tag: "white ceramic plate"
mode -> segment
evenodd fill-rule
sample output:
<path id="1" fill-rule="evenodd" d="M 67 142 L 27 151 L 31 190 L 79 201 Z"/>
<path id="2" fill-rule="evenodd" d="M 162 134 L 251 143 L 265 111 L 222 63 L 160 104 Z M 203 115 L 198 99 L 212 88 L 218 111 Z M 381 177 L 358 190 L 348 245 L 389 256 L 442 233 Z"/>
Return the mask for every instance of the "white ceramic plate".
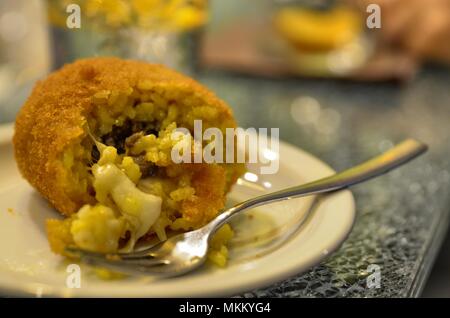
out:
<path id="1" fill-rule="evenodd" d="M 105 281 L 99 278 L 91 268 L 81 265 L 81 288 L 68 288 L 66 283 L 70 275 L 67 271 L 68 261 L 50 251 L 45 232 L 45 219 L 59 217 L 58 213 L 25 181 L 21 178 L 15 164 L 11 140 L 13 129 L 11 125 L 0 126 L 0 294 L 7 295 L 105 297 L 191 297 L 228 296 L 272 284 L 302 272 L 317 264 L 340 246 L 352 228 L 355 216 L 354 201 L 351 192 L 346 190 L 317 199 L 313 197 L 294 199 L 259 208 L 236 218 L 233 223 L 236 234 L 231 244 L 229 265 L 223 269 L 208 265 L 190 274 L 176 278 L 156 280 L 148 278 L 129 278 Z M 287 144 L 280 143 L 279 173 L 272 175 L 260 175 L 258 165 L 251 166 L 248 174 L 238 182 L 229 196 L 230 202 L 243 200 L 252 196 L 325 177 L 334 172 L 330 167 L 308 153 Z"/>

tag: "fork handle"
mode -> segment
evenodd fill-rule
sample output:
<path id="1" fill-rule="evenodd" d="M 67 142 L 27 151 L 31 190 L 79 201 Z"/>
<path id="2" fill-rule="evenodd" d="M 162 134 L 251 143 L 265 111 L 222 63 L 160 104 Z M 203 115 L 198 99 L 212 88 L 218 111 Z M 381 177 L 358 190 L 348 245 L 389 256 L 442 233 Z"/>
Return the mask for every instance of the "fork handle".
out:
<path id="1" fill-rule="evenodd" d="M 333 175 L 312 182 L 270 193 L 253 198 L 238 204 L 226 210 L 204 227 L 213 233 L 220 227 L 232 217 L 241 212 L 251 208 L 287 199 L 322 193 L 337 191 L 381 175 L 395 168 L 408 162 L 428 150 L 428 146 L 414 139 L 407 139 L 386 152 L 363 163 Z"/>

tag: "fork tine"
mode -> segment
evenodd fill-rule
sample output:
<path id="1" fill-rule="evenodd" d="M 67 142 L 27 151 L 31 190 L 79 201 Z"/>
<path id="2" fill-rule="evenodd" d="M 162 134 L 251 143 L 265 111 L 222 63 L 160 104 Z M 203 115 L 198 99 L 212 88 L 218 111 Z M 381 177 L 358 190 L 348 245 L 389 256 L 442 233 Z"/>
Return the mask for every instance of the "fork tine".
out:
<path id="1" fill-rule="evenodd" d="M 98 266 L 102 267 L 119 272 L 127 274 L 136 275 L 136 274 L 141 275 L 145 274 L 146 276 L 153 274 L 158 275 L 164 273 L 161 267 L 167 266 L 166 264 L 161 262 L 157 263 L 155 262 L 143 264 L 136 263 L 134 262 L 121 260 L 117 261 L 111 261 L 104 258 L 88 256 L 82 256 L 82 260 L 88 264 L 94 266 Z"/>
<path id="2" fill-rule="evenodd" d="M 126 263 L 133 264 L 133 266 L 140 265 L 145 266 L 160 265 L 169 264 L 170 262 L 166 259 L 160 258 L 156 258 L 155 255 L 149 252 L 143 253 L 143 250 L 142 253 L 122 254 L 105 254 L 88 251 L 72 247 L 68 247 L 66 250 L 71 254 L 75 254 L 84 260 L 88 260 L 92 263 L 94 262 L 98 263 L 119 264 L 124 264 Z"/>
<path id="3" fill-rule="evenodd" d="M 157 254 L 153 252 L 154 250 L 154 248 L 152 247 L 147 249 L 130 253 L 118 253 L 117 255 L 122 259 L 133 259 L 145 257 L 148 258 L 153 258 L 157 257 Z"/>
<path id="4" fill-rule="evenodd" d="M 115 265 L 122 266 L 126 264 L 134 267 L 137 266 L 149 267 L 150 266 L 166 265 L 170 264 L 170 261 L 166 259 L 158 259 L 154 258 L 148 259 L 144 258 L 126 259 L 127 260 L 121 259 L 116 259 L 118 260 L 106 258 L 101 255 L 81 255 L 81 259 L 87 261 L 90 263 L 95 263 L 110 264 Z"/>
<path id="5" fill-rule="evenodd" d="M 75 253 L 80 257 L 82 261 L 93 266 L 98 266 L 108 268 L 108 269 L 127 274 L 136 275 L 154 275 L 161 276 L 165 274 L 164 267 L 170 265 L 170 261 L 166 259 L 154 258 L 144 258 L 144 257 L 125 260 L 119 257 L 115 260 L 114 257 L 107 257 L 103 254 L 81 250 L 74 248 L 70 248 L 70 252 Z"/>
<path id="6" fill-rule="evenodd" d="M 108 258 L 112 259 L 116 258 L 125 259 L 130 259 L 146 257 L 150 259 L 155 257 L 157 255 L 154 253 L 152 253 L 154 247 L 147 248 L 143 250 L 129 253 L 115 253 L 107 254 L 96 252 L 94 252 L 71 246 L 65 249 L 67 253 L 73 254 L 77 256 L 87 256 L 87 255 L 95 257 L 99 256 L 103 258 Z"/>

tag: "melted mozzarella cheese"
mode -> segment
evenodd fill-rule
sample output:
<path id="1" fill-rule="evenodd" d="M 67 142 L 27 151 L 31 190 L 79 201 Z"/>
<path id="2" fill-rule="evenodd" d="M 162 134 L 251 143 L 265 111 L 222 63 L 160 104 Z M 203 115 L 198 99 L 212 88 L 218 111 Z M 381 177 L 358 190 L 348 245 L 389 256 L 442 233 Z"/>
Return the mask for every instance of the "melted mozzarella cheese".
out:
<path id="1" fill-rule="evenodd" d="M 99 204 L 94 206 L 86 205 L 81 208 L 72 222 L 70 230 L 74 241 L 76 245 L 84 249 L 104 253 L 113 252 L 117 250 L 120 237 L 123 233 L 125 223 L 123 218 L 116 218 L 114 211 L 110 208 Z"/>
<path id="2" fill-rule="evenodd" d="M 150 228 L 155 222 L 160 215 L 161 209 L 162 199 L 157 196 L 143 192 L 137 188 L 135 184 L 128 178 L 126 174 L 115 165 L 116 164 L 109 163 L 102 165 L 93 165 L 92 170 L 94 177 L 94 187 L 97 193 L 97 198 L 102 203 L 106 203 L 107 198 L 110 196 L 128 222 L 131 228 L 132 240 L 134 242 L 148 232 Z"/>
<path id="3" fill-rule="evenodd" d="M 140 177 L 139 167 L 126 158 L 120 163 L 116 148 L 95 142 L 101 154 L 99 162 L 91 167 L 94 178 L 93 185 L 96 192 L 96 198 L 99 203 L 95 206 L 85 205 L 73 216 L 74 220 L 70 230 L 76 244 L 85 249 L 101 252 L 113 252 L 117 250 L 120 238 L 128 231 L 130 235 L 130 239 L 121 251 L 130 251 L 138 239 L 147 233 L 158 218 L 161 212 L 162 198 L 146 193 L 138 189 L 132 179 L 137 182 Z"/>

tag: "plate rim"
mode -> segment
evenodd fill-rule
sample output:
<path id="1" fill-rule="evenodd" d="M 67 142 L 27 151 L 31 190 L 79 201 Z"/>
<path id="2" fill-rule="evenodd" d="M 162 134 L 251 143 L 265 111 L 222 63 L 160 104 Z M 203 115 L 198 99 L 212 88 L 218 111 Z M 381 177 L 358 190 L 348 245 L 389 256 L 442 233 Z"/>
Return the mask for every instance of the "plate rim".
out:
<path id="1" fill-rule="evenodd" d="M 356 216 L 355 201 L 351 190 L 345 189 L 328 196 L 341 196 L 341 199 L 347 201 L 348 209 L 347 213 L 349 218 L 345 229 L 342 228 L 338 239 L 328 245 L 327 249 L 328 253 L 317 255 L 301 265 L 291 266 L 282 270 L 273 273 L 268 277 L 261 277 L 258 279 L 253 279 L 249 284 L 230 287 L 223 289 L 215 287 L 208 290 L 194 291 L 188 296 L 186 296 L 186 292 L 178 292 L 167 293 L 160 295 L 151 292 L 151 287 L 145 289 L 141 287 L 140 291 L 133 290 L 130 285 L 122 291 L 118 291 L 112 288 L 108 291 L 108 295 L 104 295 L 105 289 L 103 286 L 92 286 L 91 288 L 75 289 L 69 289 L 66 287 L 59 287 L 49 286 L 43 283 L 29 283 L 31 284 L 48 287 L 49 291 L 44 294 L 47 297 L 205 297 L 206 296 L 213 297 L 234 295 L 246 292 L 252 290 L 266 287 L 304 272 L 331 256 L 346 240 L 350 234 L 355 222 Z M 331 174 L 336 172 L 329 165 L 320 159 L 306 151 L 296 146 L 280 140 L 280 152 L 282 148 L 290 152 L 297 152 L 325 172 Z M 36 296 L 31 290 L 22 284 L 21 286 L 14 285 L 14 281 L 3 280 L 0 274 L 0 289 L 1 293 L 10 294 L 21 296 Z M 14 133 L 14 123 L 8 123 L 6 124 L 0 124 L 0 144 L 11 143 L 11 139 Z"/>

